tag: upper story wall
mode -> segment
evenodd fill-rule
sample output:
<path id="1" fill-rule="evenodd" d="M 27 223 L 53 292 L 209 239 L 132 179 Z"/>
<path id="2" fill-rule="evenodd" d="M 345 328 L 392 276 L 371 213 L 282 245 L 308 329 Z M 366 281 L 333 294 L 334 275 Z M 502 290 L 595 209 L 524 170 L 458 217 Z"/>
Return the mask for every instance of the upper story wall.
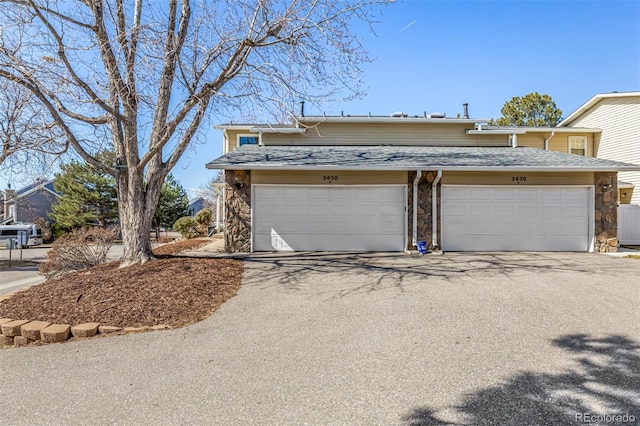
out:
<path id="1" fill-rule="evenodd" d="M 640 164 L 640 96 L 613 96 L 611 97 L 604 97 L 588 109 L 567 124 L 571 127 L 595 127 L 603 129 L 598 142 L 595 146 L 596 150 L 595 156 L 605 159 L 635 164 Z M 632 192 L 633 194 L 628 201 L 634 204 L 640 204 L 640 172 L 619 172 L 619 180 L 634 184 L 636 188 Z"/>
<path id="2" fill-rule="evenodd" d="M 262 133 L 262 142 L 266 145 L 411 145 L 440 146 L 509 146 L 509 134 L 466 134 L 475 127 L 472 122 L 451 122 L 441 121 L 419 122 L 398 118 L 396 122 L 367 122 L 366 119 L 360 122 L 333 122 L 305 123 L 305 133 Z M 581 136 L 586 138 L 587 144 L 586 148 L 588 156 L 594 156 L 597 149 L 598 134 L 578 130 L 574 132 L 558 131 L 552 136 L 552 130 L 534 130 L 518 135 L 518 145 L 544 149 L 546 138 L 548 149 L 563 152 L 569 152 L 569 136 Z M 229 128 L 225 132 L 224 153 L 238 148 L 240 136 L 250 136 L 257 138 L 259 134 L 250 130 L 250 125 L 243 129 Z"/>
<path id="3" fill-rule="evenodd" d="M 570 127 L 596 127 L 601 128 L 602 132 L 597 154 L 598 157 L 613 160 L 630 162 L 640 164 L 640 96 L 632 96 L 628 97 L 620 97 L 604 98 L 571 122 Z"/>

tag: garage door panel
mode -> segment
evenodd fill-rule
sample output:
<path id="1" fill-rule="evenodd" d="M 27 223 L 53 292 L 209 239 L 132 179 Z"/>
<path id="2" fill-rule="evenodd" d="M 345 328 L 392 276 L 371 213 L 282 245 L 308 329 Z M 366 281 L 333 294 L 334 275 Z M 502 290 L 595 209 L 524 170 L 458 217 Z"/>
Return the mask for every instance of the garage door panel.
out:
<path id="1" fill-rule="evenodd" d="M 466 191 L 463 189 L 457 189 L 451 188 L 446 191 L 447 192 L 442 192 L 442 199 L 445 200 L 449 201 L 460 200 L 465 200 L 466 198 Z"/>
<path id="2" fill-rule="evenodd" d="M 443 215 L 445 214 L 449 217 L 465 217 L 467 208 L 465 204 L 454 202 L 450 203 L 452 204 L 447 204 L 442 206 Z"/>
<path id="3" fill-rule="evenodd" d="M 334 186 L 330 187 L 308 186 L 298 187 L 276 186 L 256 186 L 254 191 L 253 220 L 253 250 L 258 251 L 291 250 L 302 251 L 401 251 L 405 249 L 406 233 L 406 186 L 377 185 L 375 186 Z"/>
<path id="4" fill-rule="evenodd" d="M 474 217 L 484 217 L 491 214 L 492 209 L 492 205 L 490 204 L 486 204 L 482 203 L 480 204 L 475 204 L 472 206 L 467 206 L 467 211 L 469 216 Z"/>
<path id="5" fill-rule="evenodd" d="M 536 190 L 526 189 L 522 189 L 517 191 L 517 199 L 520 201 L 537 201 L 538 199 L 538 193 Z"/>
<path id="6" fill-rule="evenodd" d="M 584 209 L 582 206 L 578 205 L 572 205 L 568 206 L 565 206 L 563 210 L 563 216 L 566 218 L 580 218 L 584 217 Z"/>
<path id="7" fill-rule="evenodd" d="M 564 200 L 565 192 L 564 190 L 543 190 L 540 192 L 541 196 L 541 200 L 544 201 L 557 201 L 559 202 Z"/>
<path id="8" fill-rule="evenodd" d="M 533 218 L 538 217 L 539 213 L 538 212 L 538 206 L 535 204 L 515 204 L 514 207 L 515 212 L 515 216 L 521 218 Z"/>
<path id="9" fill-rule="evenodd" d="M 493 199 L 497 201 L 513 201 L 515 198 L 515 191 L 511 189 L 498 189 L 496 190 L 495 190 L 493 195 Z"/>
<path id="10" fill-rule="evenodd" d="M 529 187 L 525 188 L 498 188 L 448 187 L 444 186 L 442 194 L 442 233 L 443 249 L 453 251 L 588 251 L 590 242 L 590 188 Z M 491 201 L 487 202 L 484 198 L 488 195 Z"/>
<path id="11" fill-rule="evenodd" d="M 499 217 L 509 218 L 514 216 L 514 206 L 511 204 L 504 204 L 502 205 L 495 205 L 493 211 L 493 215 Z"/>
<path id="12" fill-rule="evenodd" d="M 545 204 L 547 205 L 542 205 L 540 210 L 542 218 L 547 218 L 551 219 L 558 218 L 563 218 L 563 206 L 560 204 Z"/>

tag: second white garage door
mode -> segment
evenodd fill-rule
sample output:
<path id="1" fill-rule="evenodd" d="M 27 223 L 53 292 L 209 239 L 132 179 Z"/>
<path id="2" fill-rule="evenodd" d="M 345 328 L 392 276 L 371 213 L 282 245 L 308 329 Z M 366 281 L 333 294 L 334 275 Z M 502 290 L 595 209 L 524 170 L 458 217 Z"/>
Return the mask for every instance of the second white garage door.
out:
<path id="1" fill-rule="evenodd" d="M 253 251 L 404 251 L 406 243 L 406 185 L 346 186 L 297 186 L 253 185 L 252 231 Z"/>
<path id="2" fill-rule="evenodd" d="M 592 197 L 590 187 L 477 187 L 442 186 L 442 250 L 457 251 L 589 251 L 592 231 L 591 225 Z"/>

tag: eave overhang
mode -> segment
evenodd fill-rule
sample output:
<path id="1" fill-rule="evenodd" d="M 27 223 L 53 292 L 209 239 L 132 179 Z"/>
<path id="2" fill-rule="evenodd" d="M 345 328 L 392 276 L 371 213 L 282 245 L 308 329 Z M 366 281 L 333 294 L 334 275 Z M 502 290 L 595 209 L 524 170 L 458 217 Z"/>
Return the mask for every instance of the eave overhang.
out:
<path id="1" fill-rule="evenodd" d="M 450 147 L 385 145 L 381 146 L 249 146 L 245 145 L 207 164 L 207 169 L 240 170 L 326 170 L 399 171 L 424 170 L 466 171 L 594 172 L 640 171 L 640 165 L 630 164 L 595 158 L 525 147 L 518 148 L 506 147 Z"/>

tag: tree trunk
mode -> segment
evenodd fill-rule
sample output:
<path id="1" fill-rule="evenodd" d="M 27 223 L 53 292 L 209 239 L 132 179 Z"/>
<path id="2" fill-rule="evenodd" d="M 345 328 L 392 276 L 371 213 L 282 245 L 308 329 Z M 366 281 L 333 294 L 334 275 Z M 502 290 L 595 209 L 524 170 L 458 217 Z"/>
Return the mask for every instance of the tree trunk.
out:
<path id="1" fill-rule="evenodd" d="M 153 218 L 159 197 L 160 191 L 156 189 L 158 185 L 148 185 L 145 191 L 142 176 L 129 177 L 121 176 L 119 180 L 118 202 L 120 218 L 120 224 L 123 242 L 123 255 L 120 267 L 126 267 L 133 264 L 146 262 L 154 258 L 151 245 L 151 233 L 153 222 Z"/>

